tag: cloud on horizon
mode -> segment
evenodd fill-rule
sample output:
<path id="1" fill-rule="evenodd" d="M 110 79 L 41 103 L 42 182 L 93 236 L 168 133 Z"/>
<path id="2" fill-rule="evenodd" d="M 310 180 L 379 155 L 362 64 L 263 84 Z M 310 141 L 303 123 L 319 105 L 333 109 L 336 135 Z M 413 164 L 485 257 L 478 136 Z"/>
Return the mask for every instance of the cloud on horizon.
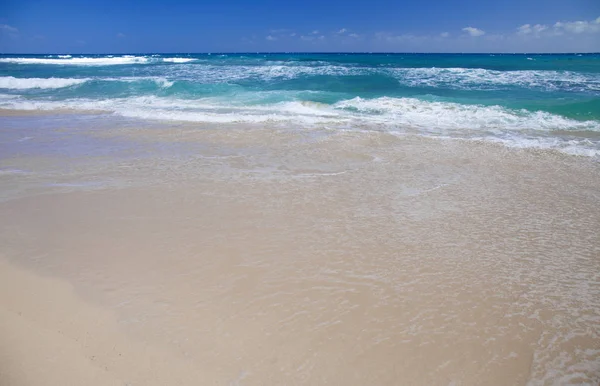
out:
<path id="1" fill-rule="evenodd" d="M 482 30 L 474 27 L 469 27 L 471 26 L 463 28 L 461 30 L 467 32 L 470 36 L 474 37 L 478 37 L 484 35 L 485 35 L 485 31 Z"/>
<path id="2" fill-rule="evenodd" d="M 383 31 L 372 33 L 350 32 L 350 28 L 342 28 L 326 34 L 320 34 L 319 30 L 310 30 L 303 33 L 290 33 L 290 29 L 270 30 L 270 32 L 282 32 L 278 35 L 271 33 L 266 39 L 272 41 L 278 40 L 285 49 L 311 50 L 310 46 L 315 45 L 313 49 L 320 49 L 334 50 L 342 48 L 360 51 L 458 52 L 533 52 L 600 51 L 600 40 L 592 35 L 600 32 L 600 17 L 589 21 L 559 21 L 550 25 L 528 23 L 515 28 L 511 31 L 489 33 L 481 28 L 470 26 L 462 28 L 457 32 L 447 31 L 429 34 L 397 33 Z M 574 35 L 589 38 L 573 40 Z"/>
<path id="3" fill-rule="evenodd" d="M 523 25 L 517 28 L 517 34 L 522 36 L 546 37 L 562 36 L 566 34 L 589 34 L 600 33 L 600 16 L 597 19 L 589 21 L 556 22 L 553 26 L 538 24 L 534 25 L 528 24 Z"/>
<path id="4" fill-rule="evenodd" d="M 408 30 L 403 31 L 377 30 L 366 31 L 347 26 L 336 29 L 328 28 L 326 33 L 322 32 L 325 27 L 316 29 L 314 25 L 304 30 L 285 28 L 276 28 L 255 34 L 251 31 L 244 37 L 239 38 L 237 47 L 233 45 L 231 51 L 243 51 L 245 47 L 252 50 L 287 51 L 335 51 L 398 52 L 577 52 L 600 52 L 600 17 L 587 20 L 559 20 L 545 24 L 532 22 L 520 25 L 507 26 L 502 30 L 493 30 L 487 25 L 477 24 L 451 30 L 432 30 L 415 33 Z M 0 37 L 4 37 L 5 46 L 15 45 L 25 37 L 27 42 L 40 41 L 45 31 L 27 31 L 17 28 L 10 21 L 0 25 Z M 115 39 L 120 39 L 125 45 L 127 35 L 120 31 L 111 36 Z M 92 49 L 92 45 L 79 39 L 75 44 L 80 46 L 85 45 Z"/>

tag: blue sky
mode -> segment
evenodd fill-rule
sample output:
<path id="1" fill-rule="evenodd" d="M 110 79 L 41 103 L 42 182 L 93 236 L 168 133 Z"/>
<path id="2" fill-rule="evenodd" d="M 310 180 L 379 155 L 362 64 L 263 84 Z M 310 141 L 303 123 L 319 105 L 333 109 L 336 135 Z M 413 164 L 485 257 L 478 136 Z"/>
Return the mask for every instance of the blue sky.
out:
<path id="1" fill-rule="evenodd" d="M 368 0 L 305 0 L 301 1 L 255 0 L 186 1 L 124 0 L 91 1 L 77 0 L 2 0 L 0 6 L 0 53 L 90 53 L 179 52 L 331 51 L 463 52 L 600 52 L 600 0 L 420 0 L 410 1 Z"/>

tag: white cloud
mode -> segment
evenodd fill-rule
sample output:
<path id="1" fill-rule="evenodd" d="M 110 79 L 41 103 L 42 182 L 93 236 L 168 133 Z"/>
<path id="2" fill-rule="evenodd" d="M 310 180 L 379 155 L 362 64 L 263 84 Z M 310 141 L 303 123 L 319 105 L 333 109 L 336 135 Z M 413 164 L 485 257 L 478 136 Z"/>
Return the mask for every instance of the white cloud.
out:
<path id="1" fill-rule="evenodd" d="M 582 21 L 562 22 L 558 22 L 554 24 L 554 28 L 556 32 L 563 32 L 576 34 L 589 33 L 595 33 L 600 32 L 600 17 L 596 19 L 591 21 Z"/>
<path id="2" fill-rule="evenodd" d="M 525 24 L 517 28 L 517 33 L 522 35 L 526 35 L 531 33 L 532 31 L 531 25 L 529 24 Z"/>
<path id="3" fill-rule="evenodd" d="M 291 29 L 285 28 L 281 28 L 279 29 L 272 29 L 268 30 L 268 34 L 269 35 L 265 36 L 265 40 L 270 41 L 284 40 L 298 36 L 298 34 Z"/>
<path id="4" fill-rule="evenodd" d="M 120 32 L 118 33 L 117 33 L 116 37 L 119 38 L 125 38 L 126 36 L 126 35 Z"/>
<path id="5" fill-rule="evenodd" d="M 555 23 L 541 24 L 529 23 L 519 26 L 515 24 L 512 31 L 487 32 L 473 26 L 468 26 L 455 31 L 430 31 L 424 34 L 402 33 L 391 31 L 384 31 L 377 33 L 363 33 L 345 28 L 341 28 L 327 32 L 316 30 L 309 30 L 297 33 L 290 29 L 266 30 L 267 35 L 258 36 L 252 43 L 260 44 L 261 39 L 264 49 L 276 43 L 287 42 L 294 49 L 308 46 L 325 47 L 333 50 L 351 47 L 361 50 L 370 51 L 459 52 L 488 52 L 491 46 L 495 52 L 598 52 L 600 48 L 600 17 L 585 21 L 560 21 Z M 250 38 L 244 40 L 250 42 Z"/>
<path id="6" fill-rule="evenodd" d="M 19 31 L 18 29 L 9 25 L 5 24 L 0 24 L 0 30 L 10 33 L 18 33 Z"/>
<path id="7" fill-rule="evenodd" d="M 532 35 L 538 37 L 545 31 L 548 30 L 548 26 L 539 24 L 533 25 L 533 26 L 529 24 L 525 24 L 517 28 L 517 34 L 522 35 Z"/>
<path id="8" fill-rule="evenodd" d="M 600 17 L 590 21 L 578 21 L 556 22 L 553 26 L 539 24 L 533 25 L 529 24 L 525 24 L 517 28 L 517 35 L 523 36 L 544 37 L 550 37 L 554 36 L 557 37 L 569 34 L 587 34 L 600 33 Z"/>
<path id="9" fill-rule="evenodd" d="M 461 29 L 466 32 L 470 35 L 470 36 L 475 37 L 481 36 L 485 34 L 485 31 L 482 30 L 474 27 L 469 27 L 471 26 Z"/>

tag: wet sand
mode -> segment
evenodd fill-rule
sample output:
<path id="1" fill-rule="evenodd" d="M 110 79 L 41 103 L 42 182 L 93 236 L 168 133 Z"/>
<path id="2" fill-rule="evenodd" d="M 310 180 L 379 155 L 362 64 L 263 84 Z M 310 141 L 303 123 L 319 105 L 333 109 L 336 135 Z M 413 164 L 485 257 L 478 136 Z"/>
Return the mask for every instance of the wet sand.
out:
<path id="1" fill-rule="evenodd" d="M 262 385 L 266 384 L 415 385 L 598 384 L 600 374 L 600 165 L 593 159 L 542 151 L 518 150 L 477 142 L 455 141 L 357 131 L 307 131 L 254 127 L 195 127 L 187 125 L 144 128 L 130 125 L 98 130 L 67 124 L 37 129 L 35 116 L 1 131 L 3 155 L 0 159 L 0 383 L 11 385 L 149 385 L 182 384 Z"/>

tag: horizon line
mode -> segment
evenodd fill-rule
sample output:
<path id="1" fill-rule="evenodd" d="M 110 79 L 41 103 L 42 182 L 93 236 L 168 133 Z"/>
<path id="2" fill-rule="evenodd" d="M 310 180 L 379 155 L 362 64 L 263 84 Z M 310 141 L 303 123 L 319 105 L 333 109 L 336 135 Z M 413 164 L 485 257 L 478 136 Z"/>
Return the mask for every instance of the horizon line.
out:
<path id="1" fill-rule="evenodd" d="M 170 55 L 180 54 L 187 55 L 210 55 L 233 54 L 252 54 L 250 55 L 265 54 L 372 54 L 376 55 L 380 54 L 409 55 L 423 54 L 468 55 L 599 55 L 600 51 L 596 52 L 432 52 L 398 51 L 228 51 L 194 52 L 134 52 L 105 52 L 101 53 L 60 51 L 62 52 L 48 52 L 26 53 L 20 52 L 0 53 L 0 55 L 62 55 L 64 54 L 73 55 Z"/>

